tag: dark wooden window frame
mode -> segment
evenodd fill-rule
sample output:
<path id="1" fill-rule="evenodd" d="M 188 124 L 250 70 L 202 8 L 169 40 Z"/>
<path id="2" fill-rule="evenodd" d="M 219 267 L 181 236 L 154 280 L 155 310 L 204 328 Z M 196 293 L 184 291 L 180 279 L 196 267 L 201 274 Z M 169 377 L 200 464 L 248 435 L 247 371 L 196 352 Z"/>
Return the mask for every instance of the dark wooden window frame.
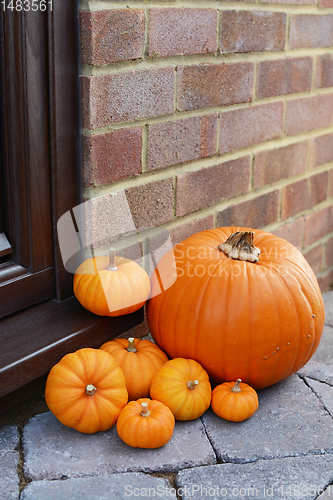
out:
<path id="1" fill-rule="evenodd" d="M 5 109 L 6 124 L 5 143 L 7 168 L 12 177 L 8 188 L 11 198 L 11 206 L 17 209 L 10 214 L 9 241 L 15 233 L 13 248 L 14 262 L 0 268 L 0 307 L 11 313 L 0 320 L 0 412 L 24 399 L 43 382 L 49 369 L 64 355 L 82 347 L 96 347 L 143 321 L 143 310 L 117 318 L 99 317 L 83 309 L 73 296 L 72 288 L 73 276 L 64 269 L 59 249 L 56 226 L 60 217 L 81 202 L 79 64 L 78 6 L 76 1 L 58 0 L 53 3 L 53 10 L 46 13 L 36 12 L 22 15 L 2 16 L 6 35 L 4 57 L 14 58 L 7 75 L 6 90 L 10 109 Z M 35 198 L 38 191 L 44 194 L 44 201 Z M 36 170 L 36 165 L 45 165 L 45 169 Z M 44 235 L 50 226 L 52 234 Z M 35 71 L 27 71 L 34 63 Z M 49 211 L 45 210 L 47 203 L 51 204 Z M 26 66 L 22 74 L 22 60 Z"/>

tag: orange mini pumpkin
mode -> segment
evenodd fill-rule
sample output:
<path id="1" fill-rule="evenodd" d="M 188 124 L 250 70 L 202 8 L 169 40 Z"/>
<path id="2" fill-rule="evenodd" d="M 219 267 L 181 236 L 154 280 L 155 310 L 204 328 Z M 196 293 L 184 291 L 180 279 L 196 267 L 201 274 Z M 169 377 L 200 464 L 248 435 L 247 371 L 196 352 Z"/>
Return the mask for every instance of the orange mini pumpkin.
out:
<path id="1" fill-rule="evenodd" d="M 213 385 L 240 378 L 257 390 L 272 385 L 296 372 L 309 360 L 317 348 L 322 334 L 324 322 L 324 306 L 318 282 L 311 268 L 299 250 L 285 240 L 262 230 L 234 227 L 212 229 L 198 233 L 178 244 L 161 258 L 151 278 L 152 289 L 151 297 L 147 303 L 147 317 L 150 330 L 156 343 L 170 358 L 183 357 L 197 360 L 208 373 Z M 172 286 L 163 288 L 163 283 L 171 283 L 170 275 L 174 280 Z"/>
<path id="2" fill-rule="evenodd" d="M 131 313 L 136 311 L 142 307 L 149 297 L 150 291 L 150 282 L 149 277 L 145 270 L 132 260 L 121 257 L 115 257 L 115 251 L 111 247 L 109 256 L 99 256 L 85 260 L 78 268 L 74 276 L 74 280 L 73 287 L 75 295 L 83 307 L 98 315 L 105 316 L 117 316 Z"/>
<path id="3" fill-rule="evenodd" d="M 255 390 L 244 382 L 243 384 L 239 378 L 236 382 L 226 382 L 215 387 L 212 393 L 211 407 L 218 416 L 229 421 L 240 422 L 252 416 L 258 407 L 258 396 Z"/>
<path id="4" fill-rule="evenodd" d="M 83 433 L 93 433 L 110 429 L 115 423 L 122 408 L 127 404 L 128 398 L 124 374 L 113 357 L 105 351 L 89 348 L 83 348 L 73 353 L 67 354 L 51 369 L 47 379 L 45 391 L 45 400 L 50 410 L 62 424 L 75 429 Z"/>
<path id="5" fill-rule="evenodd" d="M 136 400 L 140 398 L 149 397 L 152 377 L 163 365 L 169 359 L 158 346 L 152 342 L 146 339 L 132 338 L 126 339 L 121 338 L 104 343 L 100 348 L 113 355 L 119 365 L 122 369 L 124 373 L 129 397 L 129 401 Z"/>
<path id="6" fill-rule="evenodd" d="M 175 420 L 173 415 L 169 408 L 159 401 L 154 401 L 147 398 L 142 398 L 137 401 L 130 401 L 120 413 L 117 423 L 117 431 L 120 438 L 127 444 L 132 447 L 141 448 L 158 448 L 165 445 L 172 437 L 175 424 Z"/>
<path id="7" fill-rule="evenodd" d="M 208 375 L 201 365 L 194 360 L 180 358 L 176 358 L 166 362 L 158 372 L 153 376 L 151 385 L 150 394 L 152 398 L 160 401 L 170 408 L 176 419 L 185 421 L 195 419 L 199 417 L 208 409 L 211 399 L 211 387 Z"/>

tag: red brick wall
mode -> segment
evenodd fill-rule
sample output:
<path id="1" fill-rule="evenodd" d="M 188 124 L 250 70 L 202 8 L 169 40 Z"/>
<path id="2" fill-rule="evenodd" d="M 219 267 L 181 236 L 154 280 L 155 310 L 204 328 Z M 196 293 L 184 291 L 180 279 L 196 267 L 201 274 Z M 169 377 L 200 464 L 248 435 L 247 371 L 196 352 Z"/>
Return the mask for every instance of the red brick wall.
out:
<path id="1" fill-rule="evenodd" d="M 82 174 L 85 198 L 91 202 L 96 240 L 102 251 L 111 242 L 106 225 L 112 211 L 110 201 L 115 193 L 124 190 L 136 229 L 153 238 L 162 227 L 169 232 L 174 243 L 195 232 L 216 226 L 233 225 L 261 228 L 285 238 L 301 249 L 315 271 L 323 290 L 328 288 L 333 282 L 333 0 L 254 0 L 230 3 L 222 0 L 183 1 L 179 7 L 177 1 L 118 1 L 98 2 L 83 0 L 80 12 L 82 71 Z M 147 254 L 147 244 L 141 244 L 140 249 Z"/>

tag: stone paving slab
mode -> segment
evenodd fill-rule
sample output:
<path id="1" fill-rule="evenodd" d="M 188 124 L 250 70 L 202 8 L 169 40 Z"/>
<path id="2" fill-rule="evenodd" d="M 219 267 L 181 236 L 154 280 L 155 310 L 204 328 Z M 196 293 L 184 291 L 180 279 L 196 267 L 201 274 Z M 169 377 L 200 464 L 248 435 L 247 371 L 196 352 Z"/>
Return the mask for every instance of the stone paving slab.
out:
<path id="1" fill-rule="evenodd" d="M 327 384 L 310 379 L 306 377 L 305 379 L 307 383 L 315 393 L 319 399 L 323 404 L 325 408 L 330 414 L 333 418 L 333 387 Z"/>
<path id="2" fill-rule="evenodd" d="M 285 380 L 258 392 L 259 402 L 259 408 L 252 417 L 242 422 L 237 423 L 225 421 L 217 416 L 209 409 L 202 417 L 209 437 L 219 460 L 226 462 L 245 463 L 261 459 L 323 453 L 325 451 L 333 453 L 333 420 L 324 408 L 318 398 L 299 376 L 294 375 Z"/>
<path id="3" fill-rule="evenodd" d="M 176 500 L 176 494 L 170 483 L 167 479 L 151 476 L 141 473 L 121 473 L 108 476 L 77 478 L 64 480 L 48 481 L 36 481 L 29 484 L 23 491 L 20 500 L 124 500 L 140 498 L 159 498 L 163 500 Z"/>
<path id="4" fill-rule="evenodd" d="M 130 472 L 177 471 L 183 468 L 206 464 L 216 463 L 216 457 L 200 419 L 188 422 L 177 422 L 171 440 L 163 447 L 153 450 L 132 448 L 127 445 L 119 438 L 115 426 L 108 431 L 90 435 L 80 433 L 61 424 L 50 411 L 33 417 L 26 425 L 23 432 L 23 448 L 25 456 L 24 471 L 28 478 L 39 480 L 101 475 L 119 472 Z"/>
<path id="5" fill-rule="evenodd" d="M 17 471 L 19 460 L 19 453 L 16 449 L 19 444 L 19 434 L 17 428 L 12 425 L 5 425 L 0 428 L 0 496 L 1 500 L 17 500 L 19 493 L 19 483 Z"/>
<path id="6" fill-rule="evenodd" d="M 331 326 L 333 326 L 333 290 L 323 294 L 323 297 L 325 309 L 325 323 Z"/>
<path id="7" fill-rule="evenodd" d="M 320 381 L 333 386 L 333 366 L 326 365 L 323 363 L 310 360 L 301 370 L 296 373 L 302 377 L 308 377 L 315 380 Z"/>
<path id="8" fill-rule="evenodd" d="M 220 500 L 224 498 L 229 500 L 243 498 L 254 498 L 258 500 L 266 500 L 270 498 L 274 500 L 292 498 L 302 500 L 314 500 L 333 481 L 333 455 L 326 454 L 314 456 L 280 458 L 269 460 L 260 460 L 254 463 L 242 464 L 221 464 L 185 470 L 178 473 L 175 479 L 178 492 L 183 500 Z"/>
<path id="9" fill-rule="evenodd" d="M 333 327 L 324 324 L 324 327 L 321 340 L 318 347 L 316 351 L 313 355 L 311 359 L 317 362 L 321 362 L 327 365 L 333 365 Z"/>

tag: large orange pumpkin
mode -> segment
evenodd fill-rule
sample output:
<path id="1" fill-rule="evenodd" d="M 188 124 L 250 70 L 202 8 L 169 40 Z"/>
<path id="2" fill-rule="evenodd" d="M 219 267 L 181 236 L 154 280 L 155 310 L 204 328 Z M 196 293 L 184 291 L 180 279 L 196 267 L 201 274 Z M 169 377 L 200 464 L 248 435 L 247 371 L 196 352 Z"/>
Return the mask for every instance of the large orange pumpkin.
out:
<path id="1" fill-rule="evenodd" d="M 143 306 L 150 294 L 150 282 L 148 274 L 134 261 L 120 257 L 115 257 L 114 249 L 111 247 L 109 257 L 105 256 L 99 256 L 85 260 L 79 267 L 75 273 L 73 287 L 75 295 L 83 307 L 98 315 L 105 316 L 117 316 L 134 312 Z"/>
<path id="2" fill-rule="evenodd" d="M 267 387 L 289 376 L 301 368 L 311 358 L 319 343 L 324 325 L 324 308 L 321 293 L 314 273 L 299 250 L 286 241 L 269 233 L 253 229 L 229 227 L 209 230 L 198 233 L 181 242 L 163 256 L 151 278 L 152 293 L 147 305 L 148 324 L 154 339 L 161 349 L 171 358 L 182 357 L 196 359 L 209 374 L 213 385 L 239 378 L 256 389 Z M 173 285 L 161 292 L 161 286 L 168 281 L 176 268 L 176 278 Z"/>

